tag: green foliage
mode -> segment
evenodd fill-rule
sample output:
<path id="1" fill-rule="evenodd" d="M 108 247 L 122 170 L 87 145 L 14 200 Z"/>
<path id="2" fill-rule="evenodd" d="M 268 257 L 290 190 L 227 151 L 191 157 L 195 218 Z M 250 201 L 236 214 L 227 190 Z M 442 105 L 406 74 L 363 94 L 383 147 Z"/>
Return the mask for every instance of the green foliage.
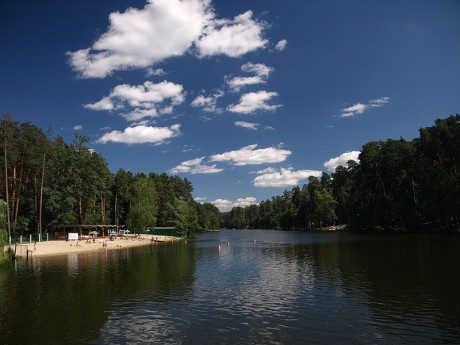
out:
<path id="1" fill-rule="evenodd" d="M 192 198 L 193 186 L 189 180 L 165 174 L 137 174 L 121 169 L 114 174 L 110 172 L 104 158 L 88 148 L 89 138 L 75 134 L 72 144 L 67 143 L 60 137 L 52 139 L 37 127 L 29 123 L 19 123 L 12 120 L 10 116 L 5 115 L 0 124 L 0 142 L 7 151 L 7 171 L 4 164 L 0 164 L 0 198 L 6 198 L 5 176 L 8 172 L 8 191 L 12 231 L 12 235 L 29 234 L 39 231 L 39 219 L 42 215 L 42 231 L 49 231 L 57 224 L 104 224 L 129 225 L 133 230 L 144 231 L 147 226 L 176 226 L 187 227 L 189 231 L 196 231 L 200 226 L 197 221 L 197 205 Z M 207 226 L 220 224 L 220 213 L 205 212 Z M 40 208 L 41 186 L 43 177 L 43 209 Z"/>
<path id="2" fill-rule="evenodd" d="M 5 246 L 7 246 L 8 242 L 7 222 L 6 221 L 6 202 L 2 200 L 0 200 L 0 263 L 7 261 L 10 257 L 5 251 Z"/>
<path id="3" fill-rule="evenodd" d="M 194 201 L 188 201 L 181 198 L 176 201 L 177 209 L 177 213 L 175 227 L 180 231 L 188 234 L 195 231 L 198 227 L 198 215 L 196 207 Z"/>
<path id="4" fill-rule="evenodd" d="M 446 119 L 437 120 L 433 127 L 420 129 L 420 137 L 410 141 L 402 139 L 366 143 L 362 148 L 359 158 L 359 163 L 349 160 L 347 167 L 339 166 L 331 176 L 324 173 L 320 179 L 309 177 L 309 183 L 300 188 L 296 186 L 290 191 L 285 191 L 282 196 L 276 196 L 269 200 L 244 208 L 235 208 L 224 215 L 224 226 L 237 228 L 248 227 L 293 229 L 300 228 L 318 228 L 336 223 L 349 224 L 352 228 L 360 230 L 415 230 L 427 228 L 445 228 L 459 230 L 460 212 L 460 114 Z"/>
<path id="5" fill-rule="evenodd" d="M 221 227 L 222 219 L 221 215 L 218 209 L 215 205 L 208 203 L 201 204 L 197 203 L 196 206 L 198 218 L 198 230 L 216 230 Z"/>
<path id="6" fill-rule="evenodd" d="M 154 227 L 156 223 L 158 210 L 157 199 L 157 193 L 153 181 L 143 177 L 138 177 L 132 185 L 132 205 L 129 211 L 126 223 L 129 229 L 135 232 L 144 233 L 148 227 Z"/>
<path id="7" fill-rule="evenodd" d="M 125 224 L 134 231 L 143 231 L 149 226 L 174 226 L 183 231 L 192 232 L 199 230 L 216 229 L 222 226 L 234 228 L 271 228 L 294 229 L 317 228 L 335 224 L 347 224 L 356 229 L 409 230 L 427 227 L 459 229 L 460 215 L 460 115 L 438 120 L 434 126 L 420 129 L 420 137 L 410 141 L 402 139 L 370 142 L 363 145 L 358 162 L 350 161 L 346 167 L 340 165 L 332 175 L 323 174 L 320 179 L 311 177 L 305 185 L 286 190 L 283 194 L 244 208 L 236 207 L 222 215 L 214 205 L 196 203 L 193 199 L 193 186 L 189 180 L 163 173 L 137 174 L 121 169 L 114 174 L 110 172 L 104 158 L 87 147 L 89 138 L 76 134 L 72 143 L 68 144 L 60 136 L 54 139 L 32 124 L 15 122 L 6 114 L 0 122 L 0 142 L 6 157 L 6 164 L 0 164 L 0 198 L 6 201 L 8 195 L 12 236 L 39 232 L 41 218 L 44 231 L 56 224 Z M 6 226 L 0 224 L 0 247 L 8 236 Z M 6 204 L 2 203 L 0 222 L 6 218 Z M 39 200 L 43 194 L 43 204 Z"/>

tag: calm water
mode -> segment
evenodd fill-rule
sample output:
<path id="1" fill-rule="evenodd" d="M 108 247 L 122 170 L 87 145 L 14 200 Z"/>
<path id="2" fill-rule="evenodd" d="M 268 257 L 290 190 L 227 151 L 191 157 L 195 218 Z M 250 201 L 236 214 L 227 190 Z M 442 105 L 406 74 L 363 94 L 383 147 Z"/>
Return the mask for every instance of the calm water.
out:
<path id="1" fill-rule="evenodd" d="M 165 244 L 115 251 L 18 261 L 11 267 L 0 267 L 0 344 L 317 344 L 460 344 L 460 236 L 412 235 L 389 236 L 245 230 L 225 231 L 203 234 L 188 243 Z"/>

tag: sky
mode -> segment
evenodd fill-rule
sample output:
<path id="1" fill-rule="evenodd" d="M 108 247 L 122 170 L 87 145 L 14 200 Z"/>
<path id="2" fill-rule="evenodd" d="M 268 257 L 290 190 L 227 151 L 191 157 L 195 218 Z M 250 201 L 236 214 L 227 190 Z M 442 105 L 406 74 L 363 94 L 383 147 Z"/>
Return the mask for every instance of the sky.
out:
<path id="1" fill-rule="evenodd" d="M 351 159 L 358 160 L 359 150 L 369 141 L 417 137 L 419 128 L 433 126 L 434 120 L 460 113 L 460 1 L 456 0 L 284 0 L 149 0 L 113 0 L 83 1 L 55 0 L 3 0 L 0 5 L 0 114 L 10 114 L 16 121 L 32 123 L 72 143 L 75 133 L 90 137 L 89 147 L 104 156 L 112 173 L 121 168 L 136 173 L 165 172 L 192 181 L 196 201 L 213 203 L 224 212 L 234 206 L 255 204 L 308 182 L 308 177 L 334 172 L 335 167 Z"/>

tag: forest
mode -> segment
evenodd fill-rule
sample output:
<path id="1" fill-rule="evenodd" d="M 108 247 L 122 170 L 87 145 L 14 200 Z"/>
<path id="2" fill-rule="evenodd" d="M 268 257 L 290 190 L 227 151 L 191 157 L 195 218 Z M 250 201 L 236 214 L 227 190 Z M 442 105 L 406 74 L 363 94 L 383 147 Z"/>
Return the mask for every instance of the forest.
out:
<path id="1" fill-rule="evenodd" d="M 127 229 L 137 232 L 144 232 L 148 227 L 163 226 L 175 226 L 179 231 L 191 233 L 201 229 L 218 229 L 221 224 L 221 216 L 218 208 L 209 203 L 202 204 L 194 201 L 192 183 L 185 178 L 170 176 L 165 173 L 135 173 L 121 169 L 112 174 L 104 157 L 86 147 L 90 138 L 76 134 L 72 143 L 66 143 L 61 136 L 55 137 L 30 123 L 20 123 L 15 121 L 8 115 L 4 115 L 0 123 L 0 139 L 2 155 L 0 166 L 0 234 L 0 247 L 5 244 L 10 234 L 13 238 L 19 235 L 42 234 L 52 231 L 54 225 L 63 224 L 125 225 Z"/>
<path id="2" fill-rule="evenodd" d="M 223 215 L 224 226 L 230 228 L 303 229 L 316 229 L 339 224 L 346 224 L 348 229 L 356 231 L 459 231 L 460 210 L 460 114 L 443 119 L 436 120 L 434 126 L 420 129 L 419 136 L 411 141 L 389 139 L 385 141 L 373 141 L 365 144 L 360 151 L 359 162 L 349 161 L 346 166 L 340 166 L 331 174 L 323 173 L 321 178 L 310 177 L 307 184 L 287 190 L 281 195 L 244 208 L 236 207 Z"/>
<path id="3" fill-rule="evenodd" d="M 277 229 L 317 229 L 342 224 L 355 231 L 428 231 L 447 230 L 458 231 L 460 210 L 460 115 L 436 120 L 434 126 L 420 129 L 418 137 L 410 141 L 402 139 L 370 142 L 363 145 L 358 161 L 349 161 L 346 166 L 340 166 L 331 174 L 323 173 L 321 178 L 310 177 L 307 184 L 287 190 L 281 195 L 244 208 L 238 206 L 223 214 L 211 203 L 198 203 L 193 200 L 193 184 L 187 179 L 160 173 L 135 173 L 121 169 L 112 174 L 104 157 L 86 147 L 90 138 L 76 134 L 72 143 L 66 143 L 61 136 L 54 137 L 31 123 L 18 123 L 5 114 L 0 122 L 0 141 L 3 159 L 0 168 L 0 247 L 6 244 L 9 236 L 47 233 L 57 224 L 104 224 L 124 225 L 132 231 L 143 232 L 150 226 L 173 226 L 188 233 L 223 227 L 239 229 L 246 228 Z"/>

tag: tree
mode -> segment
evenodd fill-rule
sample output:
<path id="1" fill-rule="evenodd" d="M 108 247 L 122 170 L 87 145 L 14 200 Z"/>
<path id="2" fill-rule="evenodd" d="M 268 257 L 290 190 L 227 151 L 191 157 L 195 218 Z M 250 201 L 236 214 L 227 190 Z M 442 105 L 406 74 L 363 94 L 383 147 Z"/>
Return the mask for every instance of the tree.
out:
<path id="1" fill-rule="evenodd" d="M 210 203 L 206 203 L 202 204 L 198 203 L 196 204 L 198 219 L 198 228 L 201 230 L 215 230 L 221 228 L 222 218 L 218 208 L 214 205 Z"/>
<path id="2" fill-rule="evenodd" d="M 156 190 L 152 180 L 143 177 L 137 177 L 132 186 L 132 205 L 129 211 L 127 219 L 127 224 L 128 228 L 136 232 L 144 232 L 149 227 L 154 227 L 156 223 L 158 211 L 157 196 Z"/>
<path id="3" fill-rule="evenodd" d="M 183 233 L 187 236 L 191 233 L 196 231 L 198 228 L 198 216 L 196 207 L 193 201 L 188 201 L 180 197 L 176 202 L 177 208 L 177 212 L 176 221 L 175 225 L 178 230 Z"/>
<path id="4" fill-rule="evenodd" d="M 131 188 L 130 188 L 134 181 L 134 175 L 130 172 L 123 169 L 119 169 L 115 174 L 113 178 L 112 190 L 113 202 L 113 224 L 118 225 L 125 224 L 129 210 L 131 206 L 132 197 L 131 194 Z"/>

